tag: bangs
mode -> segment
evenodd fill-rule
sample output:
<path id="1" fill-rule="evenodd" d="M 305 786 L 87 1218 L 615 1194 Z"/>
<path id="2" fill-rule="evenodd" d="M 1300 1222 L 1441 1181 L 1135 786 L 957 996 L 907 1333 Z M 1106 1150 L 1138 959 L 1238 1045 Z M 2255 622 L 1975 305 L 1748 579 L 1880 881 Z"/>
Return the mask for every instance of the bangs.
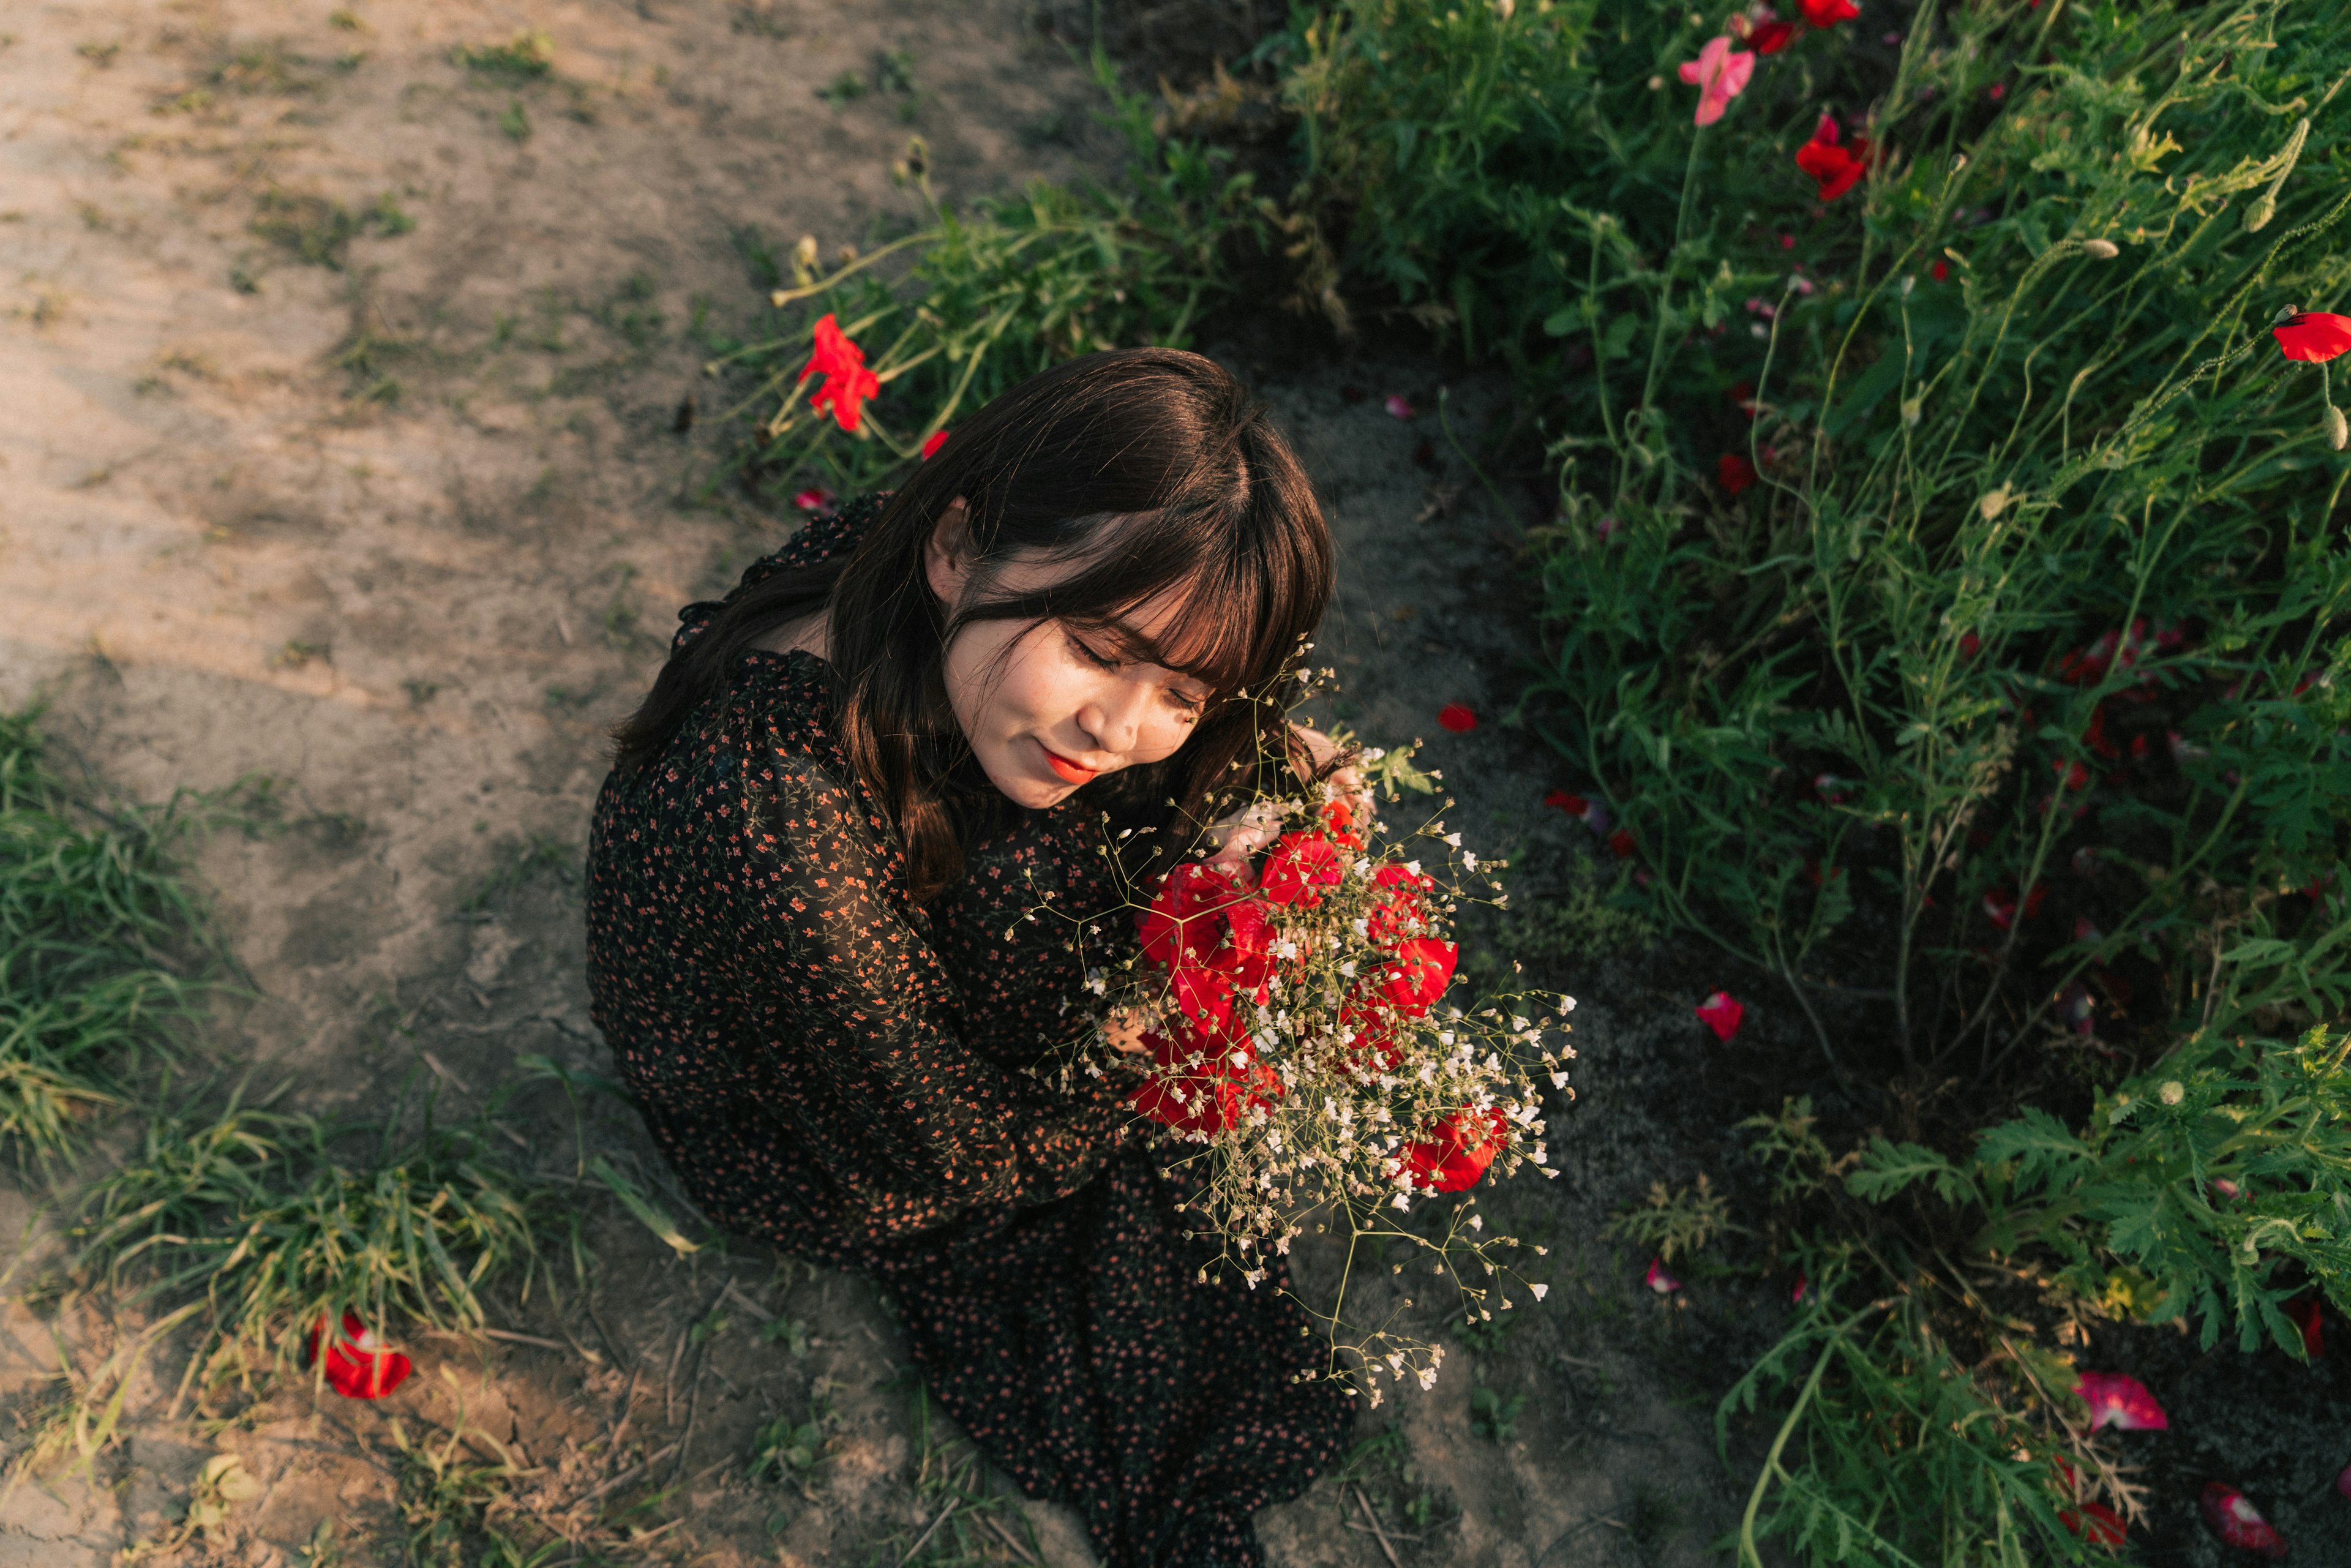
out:
<path id="1" fill-rule="evenodd" d="M 1061 582 L 974 609 L 973 616 L 1054 619 L 1111 640 L 1123 658 L 1155 664 L 1201 682 L 1220 696 L 1265 687 L 1285 674 L 1296 648 L 1289 606 L 1301 563 L 1288 561 L 1271 538 L 1249 537 L 1244 517 L 1184 516 L 1163 512 L 1074 520 L 1081 540 L 1053 556 L 1085 563 Z M 1163 601 L 1173 605 L 1156 636 L 1145 636 L 1134 622 Z"/>

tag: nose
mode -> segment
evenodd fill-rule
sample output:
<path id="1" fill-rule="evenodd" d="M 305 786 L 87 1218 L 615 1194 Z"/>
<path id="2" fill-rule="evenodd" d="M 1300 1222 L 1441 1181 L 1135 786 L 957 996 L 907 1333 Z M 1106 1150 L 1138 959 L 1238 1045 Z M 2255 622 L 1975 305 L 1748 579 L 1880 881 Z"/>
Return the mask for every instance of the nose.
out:
<path id="1" fill-rule="evenodd" d="M 1117 679 L 1090 695 L 1075 715 L 1078 724 L 1101 750 L 1123 758 L 1135 749 L 1150 693 L 1139 683 Z"/>

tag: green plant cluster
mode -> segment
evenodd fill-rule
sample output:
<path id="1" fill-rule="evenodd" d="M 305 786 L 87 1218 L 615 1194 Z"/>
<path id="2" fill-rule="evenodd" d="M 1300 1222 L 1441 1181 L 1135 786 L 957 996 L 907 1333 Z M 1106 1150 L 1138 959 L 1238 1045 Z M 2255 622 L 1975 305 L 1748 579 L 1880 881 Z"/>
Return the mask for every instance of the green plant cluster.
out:
<path id="1" fill-rule="evenodd" d="M 774 290 L 771 314 L 752 341 L 725 346 L 705 368 L 751 382 L 734 413 L 758 415 L 758 434 L 710 482 L 743 477 L 758 492 L 789 493 L 814 481 L 848 494 L 875 487 L 915 458 L 923 442 L 1001 392 L 1058 361 L 1098 350 L 1149 344 L 1184 346 L 1206 309 L 1229 291 L 1228 248 L 1261 222 L 1249 173 L 1231 172 L 1225 152 L 1155 136 L 1149 103 L 1114 90 L 1115 120 L 1134 151 L 1129 178 L 1120 189 L 1035 184 L 1018 197 L 977 200 L 959 212 L 940 205 L 929 190 L 925 143 L 917 137 L 895 172 L 929 206 L 934 223 L 820 271 L 817 242 L 803 238 L 790 259 L 792 287 Z M 860 348 L 883 386 L 852 433 L 807 402 L 820 383 L 808 371 L 813 323 L 828 313 Z"/>

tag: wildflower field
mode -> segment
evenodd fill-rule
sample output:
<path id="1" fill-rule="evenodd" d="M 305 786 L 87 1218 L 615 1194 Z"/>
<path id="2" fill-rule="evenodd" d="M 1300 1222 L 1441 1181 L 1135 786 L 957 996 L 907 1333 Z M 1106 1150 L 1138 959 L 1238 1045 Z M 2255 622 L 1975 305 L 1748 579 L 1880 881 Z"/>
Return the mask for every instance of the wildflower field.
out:
<path id="1" fill-rule="evenodd" d="M 676 605 L 721 589 L 790 521 L 908 472 L 996 391 L 1074 353 L 1146 341 L 1201 347 L 1245 371 L 1299 433 L 1349 555 L 1319 719 L 1379 747 L 1396 822 L 1440 814 L 1508 894 L 1454 926 L 1463 988 L 1578 998 L 1574 1085 L 1513 1065 L 1511 1119 L 1548 1130 L 1550 1182 L 1474 1127 L 1428 1148 L 1426 1196 L 1340 1259 L 1285 1207 L 1245 1219 L 1380 1322 L 1400 1374 L 1343 1474 L 1268 1519 L 1277 1563 L 2213 1563 L 2351 1556 L 2351 557 L 2341 530 L 2351 346 L 2351 22 L 2328 5 L 1822 0 L 1697 9 L 1639 0 L 1113 0 L 858 14 L 812 1 L 531 13 L 387 0 L 298 19 L 228 4 L 195 21 L 0 21 L 0 69 L 56 86 L 55 124 L 128 129 L 0 224 L 25 285 L 6 303 L 30 433 L 13 445 L 0 762 L 0 1138 L 10 1165 L 0 1563 L 1075 1563 L 1084 1558 L 937 1416 L 869 1288 L 716 1235 L 669 1186 L 584 1022 L 572 871 L 608 727 L 644 687 Z M 1391 1297 L 1382 1276 L 1463 1235 L 1470 1187 L 1532 1288 L 1509 1313 Z M 1353 885 L 1317 918 L 1379 917 Z"/>

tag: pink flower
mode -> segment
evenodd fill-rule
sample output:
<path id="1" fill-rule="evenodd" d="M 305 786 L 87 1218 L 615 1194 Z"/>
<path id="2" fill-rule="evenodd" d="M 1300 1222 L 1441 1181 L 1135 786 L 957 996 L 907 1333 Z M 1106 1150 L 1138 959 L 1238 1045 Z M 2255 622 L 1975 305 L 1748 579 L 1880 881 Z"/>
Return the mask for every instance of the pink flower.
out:
<path id="1" fill-rule="evenodd" d="M 1386 396 L 1384 404 L 1385 411 L 1390 416 L 1401 421 L 1409 421 L 1416 417 L 1416 413 L 1407 398 L 1400 392 L 1392 392 Z"/>
<path id="2" fill-rule="evenodd" d="M 1808 1277 L 1800 1271 L 1791 1294 L 1791 1303 L 1801 1305 L 1805 1301 L 1809 1293 L 1809 1283 Z"/>
<path id="3" fill-rule="evenodd" d="M 2224 1544 L 2255 1551 L 2274 1560 L 2287 1557 L 2288 1546 L 2281 1535 L 2236 1489 L 2218 1480 L 2207 1483 L 2199 1500 L 2199 1510 L 2207 1525 Z"/>
<path id="4" fill-rule="evenodd" d="M 2346 1466 L 2345 1469 L 2339 1473 L 2335 1484 L 2338 1493 L 2347 1498 L 2351 1498 L 2351 1466 Z"/>
<path id="5" fill-rule="evenodd" d="M 947 441 L 950 434 L 947 430 L 942 429 L 935 432 L 925 440 L 920 450 L 920 458 L 926 460 L 933 456 Z"/>
<path id="6" fill-rule="evenodd" d="M 2081 1375 L 2077 1392 L 2090 1408 L 2092 1431 L 2110 1424 L 2122 1430 L 2168 1430 L 2168 1416 L 2145 1385 L 2136 1378 L 2121 1374 L 2085 1372 Z"/>
<path id="7" fill-rule="evenodd" d="M 1441 709 L 1438 716 L 1438 722 L 1443 728 L 1453 733 L 1464 733 L 1476 729 L 1479 721 L 1474 711 L 1462 704 L 1448 704 Z"/>
<path id="8" fill-rule="evenodd" d="M 1729 37 L 1717 36 L 1707 42 L 1696 59 L 1680 64 L 1678 75 L 1684 83 L 1701 87 L 1701 95 L 1693 120 L 1700 127 L 1720 120 L 1731 99 L 1742 91 L 1751 77 L 1756 57 L 1752 52 L 1735 50 Z"/>
<path id="9" fill-rule="evenodd" d="M 793 499 L 793 506 L 805 512 L 829 515 L 836 505 L 837 497 L 832 492 L 820 486 L 812 486 L 798 493 Z"/>
<path id="10" fill-rule="evenodd" d="M 1696 1015 L 1721 1041 L 1728 1042 L 1739 1030 L 1743 1021 L 1744 1006 L 1726 992 L 1719 990 L 1708 997 L 1695 1009 Z"/>
<path id="11" fill-rule="evenodd" d="M 1670 1294 L 1682 1289 L 1682 1282 L 1665 1270 L 1661 1258 L 1653 1258 L 1644 1281 L 1653 1292 L 1662 1295 Z"/>

